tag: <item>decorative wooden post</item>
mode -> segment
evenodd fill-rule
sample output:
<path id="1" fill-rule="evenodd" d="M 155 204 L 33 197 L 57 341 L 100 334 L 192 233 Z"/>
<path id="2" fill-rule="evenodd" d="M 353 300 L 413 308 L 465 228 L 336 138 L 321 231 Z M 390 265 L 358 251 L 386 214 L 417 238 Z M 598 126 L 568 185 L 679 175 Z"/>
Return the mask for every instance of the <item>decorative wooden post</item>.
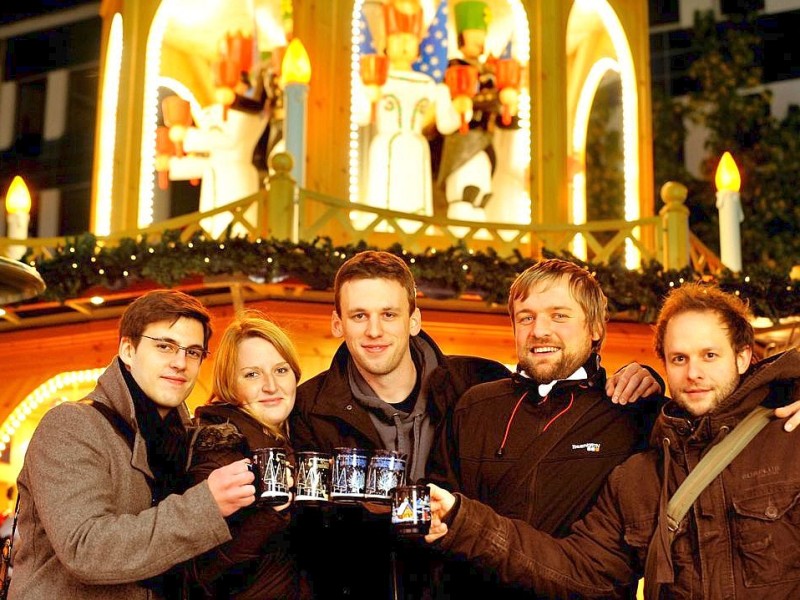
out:
<path id="1" fill-rule="evenodd" d="M 281 240 L 290 239 L 294 242 L 299 241 L 299 201 L 296 183 L 290 174 L 294 165 L 294 160 L 289 153 L 282 152 L 274 155 L 270 161 L 274 174 L 269 177 L 268 184 L 267 205 L 264 210 L 259 211 L 259 233 L 265 237 L 274 237 Z"/>
<path id="2" fill-rule="evenodd" d="M 664 204 L 659 213 L 662 218 L 663 238 L 663 259 L 664 267 L 668 269 L 681 269 L 689 265 L 690 261 L 689 226 L 689 210 L 685 204 L 689 190 L 683 184 L 671 181 L 664 184 L 661 189 L 660 194 Z"/>

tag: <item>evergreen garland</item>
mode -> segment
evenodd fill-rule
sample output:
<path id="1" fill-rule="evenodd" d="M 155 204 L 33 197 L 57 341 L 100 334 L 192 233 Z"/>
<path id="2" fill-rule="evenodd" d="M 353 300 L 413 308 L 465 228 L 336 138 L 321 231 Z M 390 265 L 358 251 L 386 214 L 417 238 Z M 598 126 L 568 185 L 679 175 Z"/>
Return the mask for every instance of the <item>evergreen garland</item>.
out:
<path id="1" fill-rule="evenodd" d="M 155 244 L 143 238 L 124 238 L 115 247 L 99 246 L 95 236 L 87 233 L 71 239 L 66 246 L 55 249 L 51 256 L 41 256 L 29 262 L 39 271 L 47 286 L 42 298 L 59 301 L 127 288 L 142 280 L 170 288 L 192 278 L 225 275 L 245 275 L 257 283 L 295 282 L 316 290 L 331 290 L 336 271 L 343 262 L 358 252 L 374 248 L 362 243 L 335 246 L 329 238 L 318 238 L 310 242 L 293 243 L 287 240 L 232 238 L 223 242 L 205 239 L 201 234 L 182 242 L 178 230 L 164 232 Z M 750 301 L 754 314 L 774 320 L 800 314 L 800 282 L 762 266 L 744 274 L 722 273 L 714 278 L 698 275 L 688 268 L 680 271 L 666 270 L 657 262 L 645 263 L 639 271 L 629 271 L 620 259 L 604 264 L 585 263 L 570 255 L 559 255 L 587 268 L 596 276 L 609 300 L 611 315 L 631 317 L 644 322 L 653 322 L 665 293 L 684 282 L 701 280 L 709 281 Z M 493 250 L 473 251 L 461 244 L 442 250 L 429 249 L 422 253 L 410 253 L 397 244 L 387 250 L 404 259 L 412 271 L 423 294 L 430 298 L 457 297 L 463 294 L 477 295 L 486 302 L 501 305 L 507 303 L 507 292 L 516 275 L 537 261 L 516 252 L 511 257 L 501 257 Z"/>

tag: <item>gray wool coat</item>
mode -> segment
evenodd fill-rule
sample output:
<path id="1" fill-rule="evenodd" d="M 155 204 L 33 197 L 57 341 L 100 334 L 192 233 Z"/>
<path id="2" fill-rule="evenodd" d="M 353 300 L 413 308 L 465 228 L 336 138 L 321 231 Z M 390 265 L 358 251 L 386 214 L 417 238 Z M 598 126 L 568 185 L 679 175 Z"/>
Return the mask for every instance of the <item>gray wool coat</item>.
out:
<path id="1" fill-rule="evenodd" d="M 151 493 L 146 477 L 152 477 L 147 460 L 145 441 L 138 432 L 133 402 L 120 370 L 120 363 L 116 357 L 100 378 L 89 398 L 109 405 L 127 420 L 136 433 L 132 452 L 124 439 L 94 407 L 80 403 L 64 403 L 49 410 L 43 417 L 30 442 L 18 481 L 20 501 L 18 528 L 20 538 L 15 546 L 15 563 L 9 597 L 16 600 L 78 598 L 85 600 L 103 599 L 142 600 L 156 597 L 154 593 L 136 583 L 161 573 L 173 566 L 229 540 L 229 530 L 205 482 L 196 485 L 181 495 L 170 495 L 156 506 L 151 506 Z M 189 424 L 188 411 L 183 404 L 179 410 L 183 421 Z"/>

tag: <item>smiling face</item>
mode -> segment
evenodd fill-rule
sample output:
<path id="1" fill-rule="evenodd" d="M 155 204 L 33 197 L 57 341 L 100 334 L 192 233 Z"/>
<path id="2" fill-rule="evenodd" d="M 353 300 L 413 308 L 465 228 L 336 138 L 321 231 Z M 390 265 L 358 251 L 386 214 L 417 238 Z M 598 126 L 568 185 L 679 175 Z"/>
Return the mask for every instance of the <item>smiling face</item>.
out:
<path id="1" fill-rule="evenodd" d="M 343 284 L 340 291 L 340 304 L 341 316 L 333 311 L 331 327 L 334 337 L 343 337 L 358 370 L 369 383 L 374 378 L 391 374 L 403 368 L 414 370 L 409 348 L 409 337 L 420 332 L 420 315 L 418 309 L 411 313 L 406 290 L 398 281 L 380 278 L 350 280 Z"/>
<path id="2" fill-rule="evenodd" d="M 519 365 L 526 374 L 536 382 L 545 383 L 568 377 L 584 364 L 590 355 L 593 341 L 599 339 L 599 334 L 590 330 L 583 310 L 570 292 L 567 276 L 562 276 L 554 281 L 537 282 L 529 291 L 527 298 L 514 300 L 513 305 L 513 324 Z"/>
<path id="3" fill-rule="evenodd" d="M 249 337 L 239 342 L 236 363 L 236 374 L 234 386 L 236 400 L 243 409 L 262 423 L 278 429 L 282 426 L 294 406 L 297 383 L 297 379 L 289 363 L 278 351 L 272 343 L 260 337 Z"/>
<path id="4" fill-rule="evenodd" d="M 199 372 L 201 361 L 188 359 L 184 350 L 178 350 L 177 353 L 162 352 L 164 344 L 148 338 L 155 338 L 186 347 L 196 347 L 203 350 L 204 338 L 204 327 L 198 320 L 182 317 L 173 323 L 168 320 L 158 321 L 148 324 L 142 333 L 143 336 L 135 348 L 130 337 L 122 337 L 119 346 L 119 356 L 145 394 L 157 405 L 159 413 L 164 417 L 170 409 L 180 406 L 186 399 L 194 386 Z"/>
<path id="5" fill-rule="evenodd" d="M 664 334 L 664 356 L 667 378 L 672 398 L 692 415 L 699 416 L 714 412 L 737 387 L 741 376 L 749 368 L 752 349 L 748 346 L 738 352 L 734 349 L 729 335 L 718 314 L 710 310 L 684 312 L 674 316 L 667 323 Z"/>

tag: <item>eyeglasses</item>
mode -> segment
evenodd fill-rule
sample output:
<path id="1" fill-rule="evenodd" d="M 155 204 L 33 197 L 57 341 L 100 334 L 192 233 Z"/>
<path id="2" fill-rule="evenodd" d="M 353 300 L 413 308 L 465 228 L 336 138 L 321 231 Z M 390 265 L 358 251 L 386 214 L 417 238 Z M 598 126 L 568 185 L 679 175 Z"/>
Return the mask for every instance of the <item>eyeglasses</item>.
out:
<path id="1" fill-rule="evenodd" d="M 179 350 L 183 350 L 187 359 L 198 362 L 201 361 L 211 353 L 202 348 L 196 346 L 186 347 L 182 346 L 171 341 L 142 334 L 141 337 L 149 339 L 157 343 L 155 345 L 157 351 L 163 354 L 169 354 L 176 355 Z"/>

